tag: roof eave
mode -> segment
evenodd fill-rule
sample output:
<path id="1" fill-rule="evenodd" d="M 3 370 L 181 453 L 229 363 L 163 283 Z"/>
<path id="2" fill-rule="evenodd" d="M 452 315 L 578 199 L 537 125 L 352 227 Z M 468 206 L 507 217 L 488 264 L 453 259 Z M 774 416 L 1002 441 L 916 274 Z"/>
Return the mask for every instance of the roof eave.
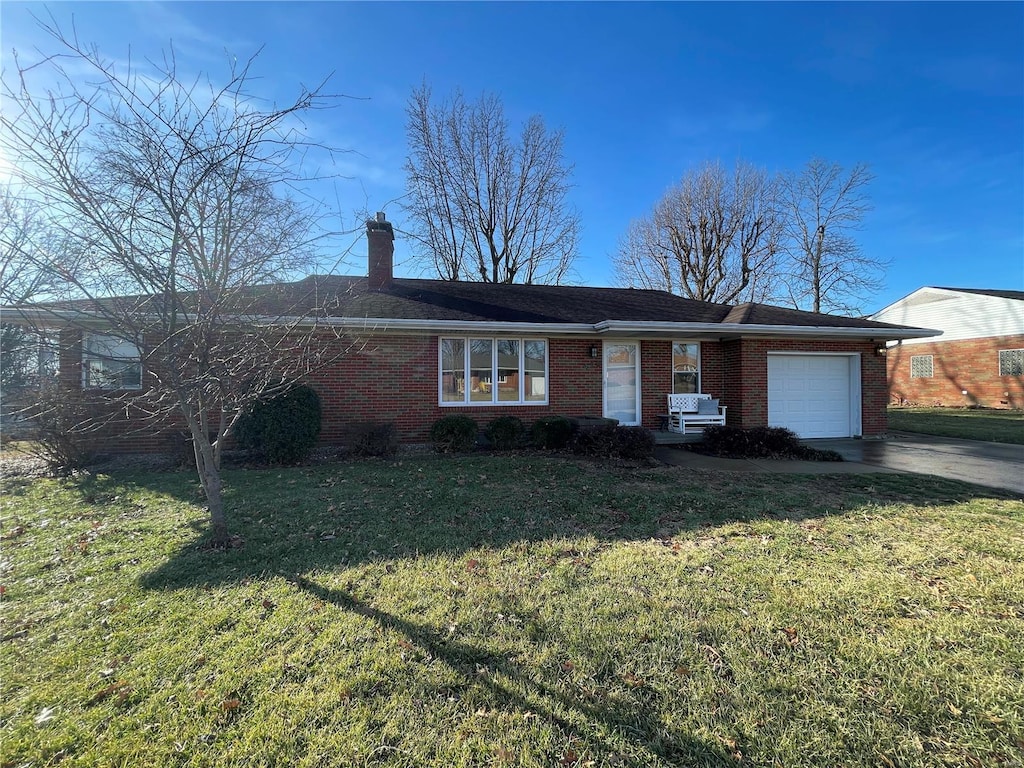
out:
<path id="1" fill-rule="evenodd" d="M 593 326 L 598 333 L 632 333 L 643 335 L 655 333 L 694 334 L 706 334 L 735 337 L 830 337 L 896 340 L 915 338 L 924 338 L 941 335 L 943 331 L 923 328 L 896 328 L 770 325 L 730 323 L 643 322 L 623 321 L 604 321 Z"/>
<path id="2" fill-rule="evenodd" d="M 897 340 L 941 336 L 943 331 L 921 328 L 895 328 L 769 325 L 730 323 L 710 323 L 606 320 L 596 323 L 551 323 L 352 317 L 269 317 L 261 318 L 250 317 L 238 318 L 242 321 L 297 327 L 325 327 L 363 333 L 412 332 L 497 333 L 560 335 L 603 335 L 614 336 L 639 335 L 738 337 L 828 337 Z M 102 314 L 71 310 L 14 307 L 1 309 L 4 314 L 14 314 L 25 322 L 38 327 L 54 327 L 72 326 L 100 328 L 110 323 Z"/>

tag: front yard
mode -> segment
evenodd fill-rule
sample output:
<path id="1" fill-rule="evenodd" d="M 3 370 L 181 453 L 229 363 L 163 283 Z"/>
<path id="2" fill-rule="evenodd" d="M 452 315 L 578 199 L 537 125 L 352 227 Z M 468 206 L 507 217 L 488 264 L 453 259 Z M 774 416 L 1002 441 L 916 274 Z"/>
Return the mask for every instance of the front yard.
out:
<path id="1" fill-rule="evenodd" d="M 1017 410 L 976 409 L 932 407 L 889 407 L 888 412 L 888 422 L 890 430 L 903 431 L 957 438 L 1014 444 L 1024 444 L 1024 411 Z"/>
<path id="2" fill-rule="evenodd" d="M 405 457 L 397 461 L 367 461 L 304 469 L 229 471 L 228 506 L 241 547 L 221 553 L 202 548 L 205 520 L 191 475 L 150 473 L 63 481 L 6 479 L 3 486 L 0 765 L 79 766 L 980 766 L 1024 766 L 1024 504 L 995 491 L 929 477 L 886 475 L 803 476 L 686 472 L 673 468 L 639 469 L 540 456 Z"/>

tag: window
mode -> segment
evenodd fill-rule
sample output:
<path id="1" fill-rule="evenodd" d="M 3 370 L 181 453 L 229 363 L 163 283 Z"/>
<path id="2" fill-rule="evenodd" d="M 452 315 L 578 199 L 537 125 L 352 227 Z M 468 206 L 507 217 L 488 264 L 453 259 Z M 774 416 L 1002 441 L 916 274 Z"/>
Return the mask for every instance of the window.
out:
<path id="1" fill-rule="evenodd" d="M 82 366 L 83 370 L 83 388 L 109 389 L 141 389 L 142 370 L 139 351 L 135 345 L 129 341 L 109 335 L 87 334 L 83 340 Z"/>
<path id="2" fill-rule="evenodd" d="M 445 405 L 511 404 L 547 404 L 547 344 L 546 340 L 497 338 L 440 338 L 440 404 Z"/>
<path id="3" fill-rule="evenodd" d="M 1024 376 L 1024 349 L 999 350 L 999 376 Z"/>
<path id="4" fill-rule="evenodd" d="M 910 366 L 911 378 L 933 378 L 933 355 L 915 355 L 910 357 Z"/>
<path id="5" fill-rule="evenodd" d="M 672 388 L 672 394 L 700 393 L 700 344 L 693 342 L 674 342 L 672 349 L 672 369 L 673 373 Z"/>

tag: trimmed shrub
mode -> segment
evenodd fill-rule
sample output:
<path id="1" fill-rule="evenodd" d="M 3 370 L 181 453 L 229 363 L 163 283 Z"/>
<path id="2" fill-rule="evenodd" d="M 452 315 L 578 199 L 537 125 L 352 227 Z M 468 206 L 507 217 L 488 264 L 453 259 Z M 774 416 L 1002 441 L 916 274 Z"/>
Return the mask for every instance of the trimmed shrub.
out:
<path id="1" fill-rule="evenodd" d="M 500 450 L 511 450 L 520 446 L 524 439 L 526 428 L 522 420 L 514 416 L 507 415 L 498 417 L 493 420 L 486 426 L 484 434 L 495 449 Z"/>
<path id="2" fill-rule="evenodd" d="M 842 461 L 842 457 L 834 451 L 816 449 L 803 445 L 796 434 L 788 429 L 780 427 L 757 427 L 746 429 L 730 426 L 711 426 L 704 429 L 702 442 L 698 450 L 713 455 L 732 458 L 781 458 L 826 461 Z"/>
<path id="3" fill-rule="evenodd" d="M 476 445 L 478 430 L 477 422 L 467 415 L 449 415 L 436 420 L 431 427 L 430 438 L 436 451 L 443 453 L 460 452 L 467 452 L 473 449 Z"/>
<path id="4" fill-rule="evenodd" d="M 531 441 L 536 448 L 551 450 L 561 450 L 567 447 L 573 435 L 574 428 L 570 420 L 561 416 L 541 417 L 532 424 L 530 432 Z"/>
<path id="5" fill-rule="evenodd" d="M 349 449 L 353 455 L 371 457 L 387 457 L 392 456 L 397 452 L 399 444 L 397 429 L 393 423 L 362 422 L 352 425 L 349 431 Z"/>
<path id="6" fill-rule="evenodd" d="M 288 464 L 297 464 L 306 459 L 315 446 L 321 430 L 321 407 L 320 398 L 314 390 L 306 386 L 298 386 L 281 395 L 257 403 L 241 418 L 236 426 L 236 440 L 240 448 L 256 451 L 271 463 Z"/>
<path id="7" fill-rule="evenodd" d="M 574 436 L 572 442 L 572 452 L 582 455 L 600 458 L 617 458 L 631 460 L 644 460 L 652 457 L 655 449 L 654 435 L 648 430 L 638 426 L 633 427 L 605 425 L 578 431 Z"/>

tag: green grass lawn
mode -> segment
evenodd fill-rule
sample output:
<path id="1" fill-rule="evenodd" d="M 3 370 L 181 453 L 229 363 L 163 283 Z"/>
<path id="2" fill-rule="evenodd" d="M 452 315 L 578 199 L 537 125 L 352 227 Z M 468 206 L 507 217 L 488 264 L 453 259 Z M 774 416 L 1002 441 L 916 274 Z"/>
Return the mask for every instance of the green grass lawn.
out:
<path id="1" fill-rule="evenodd" d="M 417 457 L 301 469 L 230 471 L 227 502 L 240 546 L 223 553 L 203 548 L 204 516 L 191 475 L 153 473 L 59 481 L 7 479 L 3 486 L 0 765 L 6 766 L 851 766 L 1020 766 L 1024 761 L 1024 504 L 996 491 L 931 477 L 892 475 L 792 476 L 639 469 L 536 456 Z"/>
<path id="2" fill-rule="evenodd" d="M 888 412 L 888 423 L 891 430 L 904 431 L 959 438 L 1003 443 L 1024 444 L 1024 411 L 1009 410 L 947 408 L 935 407 L 931 408 L 889 407 Z"/>

